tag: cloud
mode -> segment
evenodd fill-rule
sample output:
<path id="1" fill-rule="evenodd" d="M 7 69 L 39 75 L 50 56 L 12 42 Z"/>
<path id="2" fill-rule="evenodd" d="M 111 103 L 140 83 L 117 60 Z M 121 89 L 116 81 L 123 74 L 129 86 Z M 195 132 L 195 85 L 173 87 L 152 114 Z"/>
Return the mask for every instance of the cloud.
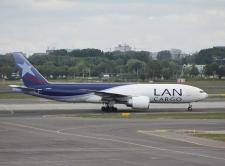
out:
<path id="1" fill-rule="evenodd" d="M 91 1 L 85 0 L 17 0 L 11 1 L 5 0 L 0 0 L 0 19 L 1 23 L 0 30 L 0 52 L 6 52 L 18 50 L 24 51 L 30 53 L 40 51 L 44 51 L 49 46 L 54 46 L 57 48 L 81 48 L 92 47 L 107 50 L 120 43 L 128 43 L 137 48 L 153 51 L 157 51 L 163 49 L 180 48 L 188 52 L 215 45 L 224 45 L 225 34 L 225 2 L 221 0 L 197 0 L 199 1 L 191 0 L 173 0 L 169 1 L 163 0 L 142 0 L 138 1 L 132 0 L 125 0 L 121 1 L 117 0 L 112 1 L 94 0 Z"/>

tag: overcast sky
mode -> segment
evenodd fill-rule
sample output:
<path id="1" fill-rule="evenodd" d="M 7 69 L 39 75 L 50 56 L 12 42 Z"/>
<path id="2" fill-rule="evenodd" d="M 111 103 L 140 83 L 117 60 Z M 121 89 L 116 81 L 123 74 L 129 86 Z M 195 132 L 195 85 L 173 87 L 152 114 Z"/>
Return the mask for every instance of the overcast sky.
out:
<path id="1" fill-rule="evenodd" d="M 127 43 L 139 50 L 159 51 L 164 49 L 179 48 L 188 53 L 204 48 L 215 46 L 225 46 L 225 0 L 0 0 L 0 53 L 16 51 L 22 51 L 29 54 L 36 52 L 45 52 L 47 47 L 64 48 L 97 48 L 107 51 L 120 43 Z"/>

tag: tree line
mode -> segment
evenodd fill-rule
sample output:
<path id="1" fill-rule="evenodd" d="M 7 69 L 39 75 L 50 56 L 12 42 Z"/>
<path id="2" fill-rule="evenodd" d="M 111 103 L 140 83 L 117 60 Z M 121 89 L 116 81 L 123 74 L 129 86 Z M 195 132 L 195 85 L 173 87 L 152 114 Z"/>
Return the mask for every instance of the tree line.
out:
<path id="1" fill-rule="evenodd" d="M 161 78 L 168 80 L 182 77 L 191 78 L 196 77 L 200 74 L 196 66 L 198 64 L 206 64 L 203 74 L 207 76 L 218 75 L 220 78 L 225 76 L 225 67 L 223 59 L 225 60 L 225 48 L 212 48 L 201 50 L 200 52 L 187 56 L 183 58 L 173 59 L 169 51 L 166 50 L 159 52 L 156 60 L 152 59 L 151 52 L 143 51 L 137 51 L 121 52 L 117 51 L 111 52 L 106 52 L 96 49 L 84 49 L 74 50 L 70 52 L 64 49 L 51 51 L 49 54 L 39 54 L 35 53 L 27 58 L 45 77 L 53 79 L 63 78 L 68 79 L 79 77 L 102 77 L 105 73 L 117 79 L 117 81 L 138 80 L 144 80 L 142 81 L 162 79 Z M 14 79 L 14 75 L 11 74 L 15 72 L 15 64 L 12 57 L 6 54 L 7 55 L 0 55 L 0 78 Z M 184 70 L 183 68 L 183 64 L 192 64 L 191 68 Z"/>

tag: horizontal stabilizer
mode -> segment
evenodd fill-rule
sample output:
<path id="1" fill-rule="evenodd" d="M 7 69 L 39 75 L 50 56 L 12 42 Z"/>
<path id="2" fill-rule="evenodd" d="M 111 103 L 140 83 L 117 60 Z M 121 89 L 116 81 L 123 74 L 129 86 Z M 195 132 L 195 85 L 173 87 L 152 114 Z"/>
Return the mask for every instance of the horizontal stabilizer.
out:
<path id="1" fill-rule="evenodd" d="M 12 89 L 13 92 L 35 92 L 36 90 L 32 88 L 28 88 L 24 86 L 13 85 L 9 85 Z"/>

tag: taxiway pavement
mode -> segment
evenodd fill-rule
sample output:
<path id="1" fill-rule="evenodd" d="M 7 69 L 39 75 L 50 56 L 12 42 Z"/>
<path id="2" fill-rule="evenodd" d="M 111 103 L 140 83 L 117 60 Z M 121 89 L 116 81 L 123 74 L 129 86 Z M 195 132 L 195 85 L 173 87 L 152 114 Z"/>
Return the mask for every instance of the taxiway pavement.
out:
<path id="1" fill-rule="evenodd" d="M 150 166 L 148 165 L 160 166 L 164 165 L 169 166 L 179 165 L 186 166 L 193 165 L 224 166 L 225 160 L 225 147 L 219 146 L 200 145 L 192 142 L 169 138 L 150 134 L 146 134 L 140 131 L 153 131 L 188 130 L 225 130 L 225 120 L 145 120 L 131 119 L 98 119 L 71 117 L 67 117 L 56 115 L 46 115 L 44 116 L 30 116 L 0 117 L 0 165 L 9 166 L 54 166 L 58 165 L 67 166 L 73 165 L 80 166 L 122 166 Z"/>
<path id="2" fill-rule="evenodd" d="M 0 102 L 0 115 L 4 114 L 27 113 L 27 114 L 31 113 L 42 114 L 52 114 L 73 113 L 94 113 L 101 112 L 100 109 L 101 111 L 102 104 L 76 103 L 65 103 L 42 99 L 37 98 L 34 98 L 30 99 L 1 99 Z M 192 103 L 193 107 L 193 112 L 225 112 L 225 101 L 204 101 L 200 102 Z M 187 111 L 188 104 L 150 104 L 150 112 L 182 112 Z M 147 110 L 133 110 L 129 108 L 124 105 L 116 105 L 120 112 L 126 111 L 135 112 L 147 112 Z"/>
<path id="3" fill-rule="evenodd" d="M 82 118 L 70 116 L 71 114 L 82 113 L 91 113 L 100 112 L 101 104 L 73 104 L 53 102 L 48 100 L 38 99 L 18 99 L 16 100 L 0 100 L 0 165 L 9 166 L 33 166 L 68 165 L 89 166 L 113 165 L 134 166 L 165 165 L 169 166 L 180 165 L 184 166 L 195 165 L 224 165 L 225 161 L 225 147 L 224 143 L 216 141 L 211 141 L 199 138 L 195 138 L 181 134 L 176 131 L 193 130 L 225 131 L 225 120 L 177 120 L 173 119 L 169 120 L 163 119 L 152 120 L 124 119 L 100 119 Z M 223 101 L 205 102 L 193 103 L 194 112 L 218 112 L 225 111 L 225 105 Z M 176 111 L 181 112 L 185 110 L 186 105 L 182 105 L 152 104 L 150 111 L 155 112 Z M 129 111 L 126 107 L 120 106 L 121 111 Z M 67 114 L 66 116 L 59 114 Z"/>

